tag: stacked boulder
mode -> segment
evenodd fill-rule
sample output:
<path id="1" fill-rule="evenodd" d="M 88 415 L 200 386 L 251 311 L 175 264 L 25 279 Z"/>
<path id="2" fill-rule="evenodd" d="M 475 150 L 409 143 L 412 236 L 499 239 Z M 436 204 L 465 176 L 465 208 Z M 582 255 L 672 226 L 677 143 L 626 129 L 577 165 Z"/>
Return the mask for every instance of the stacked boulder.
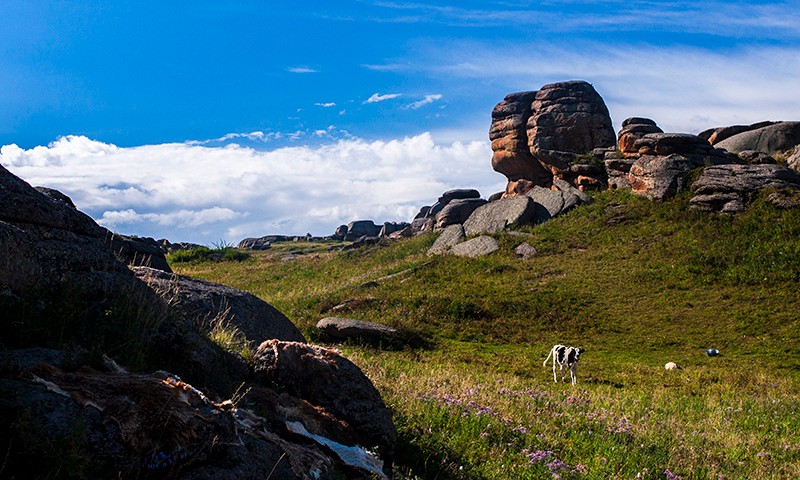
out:
<path id="1" fill-rule="evenodd" d="M 493 152 L 492 165 L 496 171 L 505 175 L 509 181 L 505 196 L 517 195 L 521 189 L 518 184 L 522 179 L 532 185 L 549 187 L 554 179 L 563 179 L 582 189 L 603 188 L 606 182 L 605 172 L 597 155 L 607 149 L 614 149 L 616 141 L 608 110 L 602 98 L 590 84 L 584 81 L 571 81 L 545 85 L 538 91 L 514 93 L 507 96 L 493 110 L 490 131 Z"/>

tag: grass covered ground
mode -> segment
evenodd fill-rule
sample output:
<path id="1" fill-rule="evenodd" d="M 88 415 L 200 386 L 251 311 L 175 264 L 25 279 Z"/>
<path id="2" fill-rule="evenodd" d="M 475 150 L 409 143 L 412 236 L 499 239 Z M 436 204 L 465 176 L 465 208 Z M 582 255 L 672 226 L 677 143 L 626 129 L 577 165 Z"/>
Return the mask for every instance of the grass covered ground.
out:
<path id="1" fill-rule="evenodd" d="M 176 271 L 250 291 L 276 306 L 298 325 L 312 341 L 319 337 L 313 327 L 324 316 L 343 316 L 387 324 L 423 337 L 427 346 L 399 351 L 356 345 L 342 346 L 343 354 L 360 366 L 379 388 L 393 413 L 399 433 L 398 478 L 800 478 L 800 297 L 796 294 L 800 273 L 800 210 L 779 210 L 759 202 L 736 218 L 691 211 L 685 198 L 658 204 L 619 191 L 597 193 L 594 203 L 517 235 L 498 235 L 502 251 L 482 259 L 426 256 L 435 234 L 377 247 L 331 254 L 325 245 L 283 244 L 239 262 L 172 263 Z M 541 364 L 554 342 L 587 348 L 580 361 L 578 387 L 552 382 L 552 371 Z M 539 251 L 532 260 L 518 260 L 512 249 L 525 240 Z M 667 373 L 662 365 L 674 361 L 683 369 Z M 280 249 L 305 253 L 288 261 Z M 722 355 L 710 358 L 703 353 L 706 348 L 718 348 Z"/>

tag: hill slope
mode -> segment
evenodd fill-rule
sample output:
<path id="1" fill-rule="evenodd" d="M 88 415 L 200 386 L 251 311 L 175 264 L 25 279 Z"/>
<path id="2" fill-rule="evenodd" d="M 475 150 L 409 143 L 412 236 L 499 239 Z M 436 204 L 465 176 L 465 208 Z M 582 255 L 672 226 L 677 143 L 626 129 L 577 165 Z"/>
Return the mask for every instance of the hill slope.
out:
<path id="1" fill-rule="evenodd" d="M 311 253 L 287 262 L 267 251 L 240 263 L 172 264 L 174 270 L 251 291 L 277 307 L 314 339 L 314 324 L 323 316 L 344 316 L 383 323 L 421 335 L 430 348 L 396 352 L 353 345 L 344 352 L 367 372 L 392 407 L 407 453 L 398 462 L 404 475 L 428 478 L 548 478 L 552 474 L 585 478 L 634 477 L 664 478 L 666 472 L 700 477 L 800 476 L 800 448 L 797 386 L 800 373 L 800 303 L 795 287 L 800 276 L 800 210 L 778 210 L 759 201 L 736 218 L 690 211 L 686 197 L 656 204 L 621 191 L 597 193 L 594 203 L 516 235 L 500 234 L 501 252 L 476 260 L 425 255 L 435 236 L 424 236 L 375 249 L 336 253 Z M 540 364 L 554 342 L 587 348 L 581 359 L 578 388 L 552 384 L 551 372 Z M 536 257 L 519 261 L 512 250 L 524 240 L 537 249 Z M 684 370 L 663 372 L 666 361 L 676 361 Z M 702 351 L 714 347 L 723 354 L 708 359 Z"/>

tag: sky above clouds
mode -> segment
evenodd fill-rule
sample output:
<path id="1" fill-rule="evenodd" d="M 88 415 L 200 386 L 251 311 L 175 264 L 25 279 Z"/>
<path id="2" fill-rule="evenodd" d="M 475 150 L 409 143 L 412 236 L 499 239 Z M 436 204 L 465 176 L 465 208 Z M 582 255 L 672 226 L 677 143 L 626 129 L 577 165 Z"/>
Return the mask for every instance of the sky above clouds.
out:
<path id="1" fill-rule="evenodd" d="M 207 243 L 278 233 L 328 235 L 339 225 L 354 220 L 409 221 L 418 209 L 451 188 L 477 188 L 485 197 L 503 188 L 505 178 L 491 170 L 488 134 L 491 108 L 508 93 L 536 89 L 550 82 L 578 79 L 590 81 L 605 99 L 616 127 L 629 116 L 652 117 L 666 131 L 695 133 L 713 126 L 800 119 L 800 2 L 792 1 L 501 1 L 325 1 L 133 2 L 6 0 L 0 2 L 0 164 L 30 183 L 58 188 L 103 225 L 122 233 Z"/>

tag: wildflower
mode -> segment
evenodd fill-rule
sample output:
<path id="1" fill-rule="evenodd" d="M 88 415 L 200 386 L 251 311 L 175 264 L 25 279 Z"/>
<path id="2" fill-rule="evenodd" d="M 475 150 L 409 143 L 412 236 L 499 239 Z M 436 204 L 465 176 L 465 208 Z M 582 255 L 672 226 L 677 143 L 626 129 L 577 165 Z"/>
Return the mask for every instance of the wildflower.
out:
<path id="1" fill-rule="evenodd" d="M 759 452 L 757 455 L 758 458 L 766 460 L 769 460 L 771 457 L 770 453 L 766 452 Z"/>
<path id="2" fill-rule="evenodd" d="M 667 468 L 666 470 L 665 468 L 664 474 L 668 480 L 682 480 L 682 477 L 678 476 L 674 474 Z"/>

